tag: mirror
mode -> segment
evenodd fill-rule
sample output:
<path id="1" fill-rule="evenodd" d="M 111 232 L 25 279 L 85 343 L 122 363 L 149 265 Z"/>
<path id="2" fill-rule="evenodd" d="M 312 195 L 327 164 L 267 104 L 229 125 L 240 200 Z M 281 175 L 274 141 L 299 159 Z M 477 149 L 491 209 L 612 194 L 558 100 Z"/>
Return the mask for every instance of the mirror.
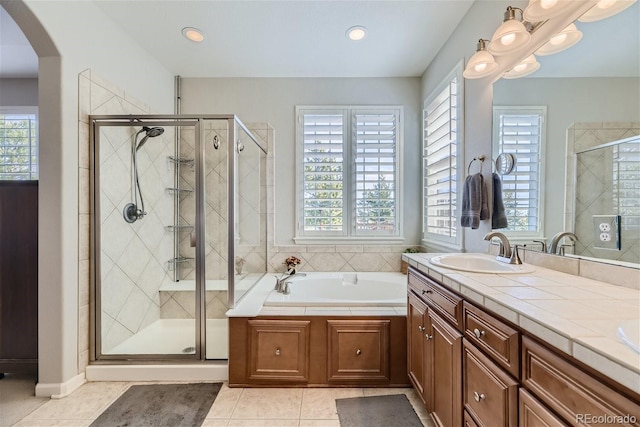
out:
<path id="1" fill-rule="evenodd" d="M 545 137 L 539 165 L 544 174 L 538 194 L 544 223 L 539 236 L 532 235 L 528 242 L 543 236 L 548 244 L 552 236 L 563 230 L 573 230 L 576 214 L 580 215 L 584 207 L 575 196 L 575 153 L 585 148 L 623 139 L 640 134 L 640 7 L 637 1 L 633 6 L 616 15 L 598 22 L 584 23 L 577 21 L 576 25 L 584 36 L 577 45 L 554 55 L 537 57 L 541 69 L 529 76 L 515 80 L 499 79 L 493 86 L 493 106 L 546 107 L 546 117 L 542 127 Z M 639 248 L 630 251 L 603 250 L 586 251 L 585 256 L 612 259 L 624 252 L 629 253 L 620 259 L 638 264 Z M 611 170 L 611 165 L 595 162 L 589 167 L 594 170 Z M 584 241 L 593 239 L 595 231 L 591 226 L 591 236 L 585 237 Z M 638 226 L 629 232 L 634 236 L 638 236 Z M 527 247 L 540 250 L 541 245 L 536 243 Z M 631 241 L 625 238 L 623 229 L 622 245 Z M 493 158 L 501 154 L 494 151 Z M 581 248 L 576 244 L 576 254 Z M 567 152 L 568 142 L 571 152 Z"/>

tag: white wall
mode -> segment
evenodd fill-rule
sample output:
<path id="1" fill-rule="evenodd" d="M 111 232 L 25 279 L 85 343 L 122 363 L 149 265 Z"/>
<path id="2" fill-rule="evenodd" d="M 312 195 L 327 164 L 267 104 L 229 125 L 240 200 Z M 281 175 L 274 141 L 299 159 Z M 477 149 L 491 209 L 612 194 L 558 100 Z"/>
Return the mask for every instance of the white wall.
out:
<path id="1" fill-rule="evenodd" d="M 525 78 L 516 80 L 500 80 L 494 85 L 493 104 L 504 106 L 547 106 L 547 116 L 546 131 L 547 138 L 544 158 L 545 180 L 546 184 L 542 193 L 545 199 L 545 236 L 549 238 L 563 229 L 565 196 L 564 187 L 566 172 L 566 152 L 567 130 L 574 122 L 632 122 L 640 119 L 640 79 L 636 78 Z"/>
<path id="2" fill-rule="evenodd" d="M 38 106 L 38 79 L 32 78 L 7 78 L 5 79 L 0 79 L 0 106 Z"/>
<path id="3" fill-rule="evenodd" d="M 404 185 L 404 204 L 403 215 L 405 244 L 415 244 L 419 242 L 421 218 L 419 214 L 420 210 L 420 125 L 421 115 L 420 78 L 243 78 L 182 79 L 182 113 L 236 114 L 245 122 L 268 122 L 275 128 L 275 180 L 276 204 L 275 245 L 292 245 L 295 229 L 295 105 L 346 105 L 351 104 L 368 105 L 383 104 L 404 106 L 404 171 L 402 181 Z"/>
<path id="4" fill-rule="evenodd" d="M 39 58 L 40 165 L 39 274 L 39 381 L 35 391 L 39 395 L 65 394 L 82 381 L 83 373 L 78 374 L 78 353 L 79 321 L 78 317 L 79 281 L 88 281 L 88 274 L 79 278 L 79 245 L 87 246 L 85 242 L 79 242 L 79 223 L 89 225 L 84 215 L 79 217 L 78 200 L 79 175 L 78 162 L 79 131 L 87 131 L 78 127 L 78 74 L 89 67 L 104 77 L 130 92 L 133 96 L 146 101 L 161 113 L 171 113 L 173 104 L 173 76 L 115 25 L 91 2 L 66 1 L 0 0 L 2 5 L 16 22 L 30 41 Z M 84 321 L 82 329 L 89 329 Z"/>

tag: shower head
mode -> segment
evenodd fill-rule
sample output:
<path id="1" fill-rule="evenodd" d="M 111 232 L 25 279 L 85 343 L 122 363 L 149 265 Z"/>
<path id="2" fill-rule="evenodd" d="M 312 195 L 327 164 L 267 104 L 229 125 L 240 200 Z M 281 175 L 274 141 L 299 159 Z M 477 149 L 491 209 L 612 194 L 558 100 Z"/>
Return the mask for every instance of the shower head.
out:
<path id="1" fill-rule="evenodd" d="M 146 126 L 143 126 L 142 131 L 146 131 L 146 134 L 141 140 L 136 147 L 136 151 L 140 149 L 146 142 L 150 137 L 156 137 L 164 133 L 164 128 L 160 127 L 156 127 L 150 128 Z"/>

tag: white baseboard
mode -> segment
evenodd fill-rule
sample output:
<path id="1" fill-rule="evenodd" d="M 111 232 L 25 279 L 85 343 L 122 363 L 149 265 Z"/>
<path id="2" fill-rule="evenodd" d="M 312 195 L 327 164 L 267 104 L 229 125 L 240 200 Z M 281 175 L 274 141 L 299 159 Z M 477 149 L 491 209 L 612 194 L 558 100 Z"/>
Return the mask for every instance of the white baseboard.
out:
<path id="1" fill-rule="evenodd" d="M 85 374 L 88 381 L 224 381 L 228 380 L 228 363 L 225 361 L 219 363 L 172 365 L 91 365 L 86 368 Z"/>
<path id="2" fill-rule="evenodd" d="M 35 389 L 35 395 L 38 397 L 49 397 L 53 399 L 62 398 L 70 394 L 81 386 L 86 382 L 85 374 L 82 373 L 75 376 L 69 380 L 63 383 L 37 383 Z"/>

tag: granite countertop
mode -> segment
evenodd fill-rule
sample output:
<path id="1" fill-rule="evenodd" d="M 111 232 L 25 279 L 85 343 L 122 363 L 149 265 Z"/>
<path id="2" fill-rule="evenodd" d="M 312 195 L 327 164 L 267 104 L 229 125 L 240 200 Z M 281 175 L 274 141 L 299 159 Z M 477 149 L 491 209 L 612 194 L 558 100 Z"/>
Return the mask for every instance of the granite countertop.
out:
<path id="1" fill-rule="evenodd" d="M 622 323 L 637 329 L 640 323 L 640 291 L 536 266 L 534 272 L 526 274 L 496 274 L 474 273 L 443 268 L 429 263 L 431 257 L 444 254 L 430 253 L 402 254 L 403 259 L 415 268 L 430 276 L 479 305 L 499 315 L 560 350 L 634 391 L 640 394 L 640 355 L 624 343 L 617 337 L 617 329 Z"/>

